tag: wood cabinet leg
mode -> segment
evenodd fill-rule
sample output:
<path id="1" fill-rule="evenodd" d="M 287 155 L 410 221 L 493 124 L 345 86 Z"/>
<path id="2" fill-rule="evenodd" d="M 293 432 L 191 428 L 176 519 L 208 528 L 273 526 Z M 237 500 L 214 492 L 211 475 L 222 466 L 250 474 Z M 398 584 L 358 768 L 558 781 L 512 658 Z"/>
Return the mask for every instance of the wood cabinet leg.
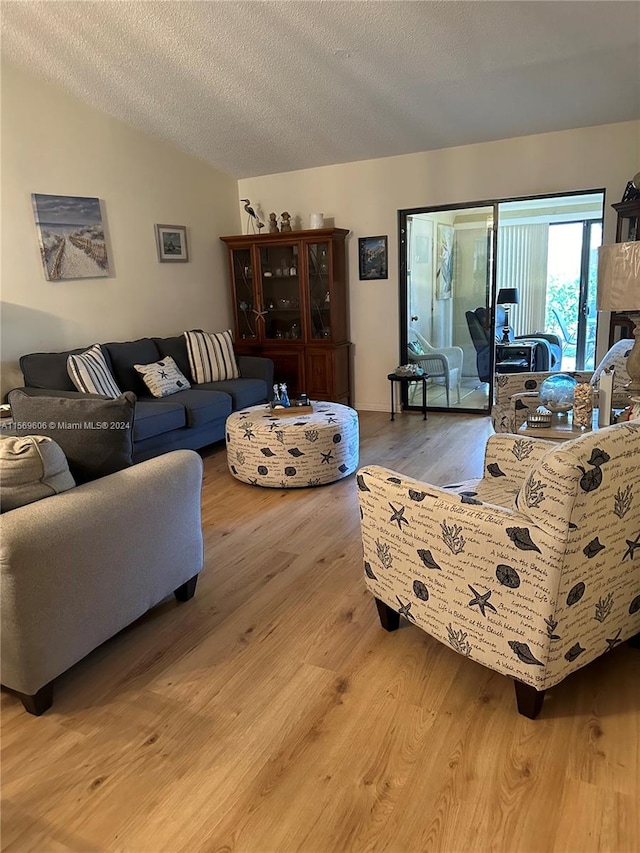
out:
<path id="1" fill-rule="evenodd" d="M 173 591 L 176 599 L 181 602 L 185 602 L 193 598 L 196 588 L 198 576 L 197 574 Z"/>
<path id="2" fill-rule="evenodd" d="M 514 682 L 518 712 L 522 715 L 534 720 L 539 713 L 542 707 L 545 694 L 546 691 L 539 691 L 531 686 L 515 680 Z"/>
<path id="3" fill-rule="evenodd" d="M 40 716 L 51 707 L 53 699 L 53 681 L 38 690 L 35 694 L 31 695 L 18 692 L 17 694 L 21 700 L 24 707 L 27 712 L 36 716 Z"/>
<path id="4" fill-rule="evenodd" d="M 400 614 L 394 610 L 381 600 L 375 598 L 377 608 L 381 624 L 384 629 L 388 631 L 393 631 L 399 628 Z"/>

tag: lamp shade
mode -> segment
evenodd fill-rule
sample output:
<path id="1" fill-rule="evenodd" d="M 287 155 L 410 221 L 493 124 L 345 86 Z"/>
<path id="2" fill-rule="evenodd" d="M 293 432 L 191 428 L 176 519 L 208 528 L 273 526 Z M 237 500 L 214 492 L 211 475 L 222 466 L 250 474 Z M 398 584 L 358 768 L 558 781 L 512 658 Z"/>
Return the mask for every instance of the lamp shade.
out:
<path id="1" fill-rule="evenodd" d="M 598 276 L 597 309 L 602 310 L 621 312 L 640 311 L 640 241 L 634 241 L 602 245 L 598 250 Z"/>
<path id="2" fill-rule="evenodd" d="M 519 304 L 519 293 L 518 288 L 501 288 L 498 292 L 496 303 L 500 305 L 513 304 Z"/>

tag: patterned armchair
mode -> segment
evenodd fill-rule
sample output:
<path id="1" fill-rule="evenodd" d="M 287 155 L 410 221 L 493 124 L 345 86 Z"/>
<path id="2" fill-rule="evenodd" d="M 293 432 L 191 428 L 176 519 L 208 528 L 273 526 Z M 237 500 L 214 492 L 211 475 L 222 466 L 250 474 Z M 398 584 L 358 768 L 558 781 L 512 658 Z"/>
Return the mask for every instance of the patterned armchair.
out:
<path id="1" fill-rule="evenodd" d="M 541 708 L 545 691 L 623 641 L 640 635 L 640 422 L 629 422 L 588 433 L 564 444 L 494 434 L 487 444 L 483 479 L 441 488 L 372 465 L 357 473 L 366 584 L 375 597 L 382 625 L 389 631 L 398 627 L 400 615 L 459 653 L 515 680 L 518 712 L 533 719 Z"/>
<path id="2" fill-rule="evenodd" d="M 501 374 L 495 377 L 495 397 L 491 413 L 494 430 L 498 432 L 517 433 L 518 429 L 526 420 L 529 411 L 537 408 L 539 404 L 538 389 L 543 380 L 554 374 L 547 372 L 535 373 Z M 581 383 L 590 383 L 596 388 L 601 374 L 605 368 L 614 369 L 614 384 L 613 407 L 624 408 L 628 403 L 628 397 L 623 386 L 630 381 L 626 368 L 626 360 L 633 345 L 633 340 L 623 339 L 612 346 L 593 373 L 586 371 L 569 373 Z"/>

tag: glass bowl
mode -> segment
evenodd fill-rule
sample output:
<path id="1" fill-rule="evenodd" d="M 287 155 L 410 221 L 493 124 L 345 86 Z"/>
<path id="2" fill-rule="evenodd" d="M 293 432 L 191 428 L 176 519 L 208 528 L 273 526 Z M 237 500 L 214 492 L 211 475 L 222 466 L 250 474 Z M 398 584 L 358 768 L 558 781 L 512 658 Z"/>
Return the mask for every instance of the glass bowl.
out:
<path id="1" fill-rule="evenodd" d="M 554 413 L 566 413 L 572 409 L 574 400 L 575 389 L 578 381 L 569 375 L 560 373 L 549 377 L 542 382 L 539 389 L 539 399 L 541 404 L 550 411 Z"/>

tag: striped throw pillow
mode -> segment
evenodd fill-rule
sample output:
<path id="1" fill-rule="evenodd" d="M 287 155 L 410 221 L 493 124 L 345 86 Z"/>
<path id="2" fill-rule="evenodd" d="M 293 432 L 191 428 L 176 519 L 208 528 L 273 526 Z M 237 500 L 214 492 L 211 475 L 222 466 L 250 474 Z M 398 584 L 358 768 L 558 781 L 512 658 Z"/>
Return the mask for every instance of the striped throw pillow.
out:
<path id="1" fill-rule="evenodd" d="M 184 333 L 187 347 L 191 373 L 194 383 L 199 384 L 234 379 L 240 376 L 233 349 L 232 335 L 230 330 L 220 333 L 208 333 L 201 331 L 189 331 Z"/>
<path id="2" fill-rule="evenodd" d="M 67 370 L 72 382 L 79 392 L 97 394 L 114 399 L 120 396 L 121 392 L 111 374 L 99 344 L 95 344 L 87 350 L 78 355 L 70 355 L 67 359 Z"/>

